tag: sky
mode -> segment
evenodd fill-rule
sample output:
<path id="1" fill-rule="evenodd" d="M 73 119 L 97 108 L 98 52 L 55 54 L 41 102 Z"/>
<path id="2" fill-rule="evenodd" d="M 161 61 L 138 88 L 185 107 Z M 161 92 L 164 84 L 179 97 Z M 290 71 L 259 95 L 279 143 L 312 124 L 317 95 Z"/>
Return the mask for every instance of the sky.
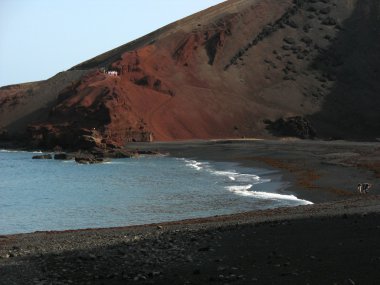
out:
<path id="1" fill-rule="evenodd" d="M 83 0 L 0 0 L 0 86 L 47 79 L 58 73 L 95 56 L 124 44 L 170 23 L 224 1 L 220 0 Z"/>

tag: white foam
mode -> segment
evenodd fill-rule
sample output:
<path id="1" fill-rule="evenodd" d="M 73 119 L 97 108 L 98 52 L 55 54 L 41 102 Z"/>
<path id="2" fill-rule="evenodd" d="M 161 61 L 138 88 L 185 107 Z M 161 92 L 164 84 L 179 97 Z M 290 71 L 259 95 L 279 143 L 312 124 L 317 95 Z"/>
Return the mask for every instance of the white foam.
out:
<path id="1" fill-rule="evenodd" d="M 245 185 L 243 186 L 230 186 L 226 187 L 229 191 L 233 193 L 241 196 L 252 197 L 259 199 L 272 200 L 279 200 L 296 201 L 303 205 L 314 204 L 311 202 L 306 200 L 298 199 L 296 196 L 292 195 L 287 195 L 275 193 L 265 192 L 253 191 L 249 191 L 252 187 L 252 185 Z"/>
<path id="2" fill-rule="evenodd" d="M 12 150 L 0 149 L 0 153 L 29 153 L 27 152 L 29 151 L 16 150 Z M 40 151 L 32 151 L 34 152 L 29 152 L 30 153 L 37 154 L 41 154 L 44 152 Z"/>
<path id="3" fill-rule="evenodd" d="M 251 184 L 247 184 L 249 185 L 240 185 L 228 186 L 226 187 L 229 191 L 234 192 L 245 192 L 249 193 L 248 190 L 252 188 L 253 185 Z"/>
<path id="4" fill-rule="evenodd" d="M 5 153 L 13 153 L 18 152 L 20 151 L 12 150 L 1 149 L 0 152 Z"/>
<path id="5" fill-rule="evenodd" d="M 210 167 L 208 163 L 206 162 L 200 162 L 195 160 L 183 159 L 178 159 L 185 161 L 186 165 L 198 171 L 203 170 L 207 171 L 212 174 L 218 176 L 223 176 L 227 178 L 231 181 L 235 181 L 243 183 L 249 183 L 256 184 L 269 182 L 272 180 L 268 179 L 263 179 L 257 175 L 251 174 L 249 174 L 239 173 L 234 170 L 216 170 Z"/>
<path id="6" fill-rule="evenodd" d="M 245 182 L 258 181 L 262 180 L 259 176 L 252 174 L 238 174 L 237 176 L 237 180 L 242 181 L 240 182 Z M 271 180 L 267 179 L 267 183 L 268 182 Z"/>
<path id="7" fill-rule="evenodd" d="M 203 169 L 206 163 L 199 162 L 195 160 L 186 160 L 185 158 L 186 165 L 196 170 L 198 170 L 198 171 Z"/>
<path id="8" fill-rule="evenodd" d="M 253 197 L 258 199 L 269 200 L 279 200 L 294 201 L 304 205 L 313 204 L 312 202 L 305 200 L 299 199 L 293 195 L 287 195 L 275 193 L 267 192 L 252 191 L 251 189 L 254 185 L 271 182 L 271 179 L 264 179 L 257 175 L 253 174 L 239 173 L 234 170 L 216 170 L 210 167 L 210 165 L 206 162 L 199 162 L 195 160 L 179 159 L 185 161 L 186 165 L 198 171 L 202 170 L 207 171 L 212 174 L 219 176 L 223 176 L 229 179 L 229 184 L 234 183 L 242 185 L 232 185 L 224 187 L 229 191 L 237 195 L 248 197 Z"/>
<path id="9" fill-rule="evenodd" d="M 225 176 L 234 175 L 232 176 L 236 175 L 240 174 L 234 171 L 214 171 L 212 172 L 216 175 Z"/>
<path id="10" fill-rule="evenodd" d="M 271 181 L 270 179 L 264 179 L 257 175 L 251 174 L 237 173 L 239 172 L 233 171 L 220 171 L 210 170 L 211 173 L 215 175 L 228 177 L 230 181 L 236 181 L 242 183 L 249 183 L 256 184 L 267 183 Z"/>

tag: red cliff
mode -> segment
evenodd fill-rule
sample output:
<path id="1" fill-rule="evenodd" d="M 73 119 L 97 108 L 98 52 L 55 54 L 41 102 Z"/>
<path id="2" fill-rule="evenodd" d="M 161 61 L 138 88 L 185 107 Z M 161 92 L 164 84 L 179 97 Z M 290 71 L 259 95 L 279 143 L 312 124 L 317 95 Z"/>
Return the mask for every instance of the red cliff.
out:
<path id="1" fill-rule="evenodd" d="M 374 139 L 380 136 L 380 86 L 379 79 L 380 6 L 373 1 L 323 0 L 231 0 L 167 26 L 144 37 L 94 58 L 48 80 L 29 84 L 0 88 L 0 125 L 9 137 L 18 133 L 29 138 L 35 145 L 74 147 L 81 144 L 80 135 L 92 134 L 103 144 L 123 145 L 130 141 L 166 140 L 283 136 L 359 139 Z M 118 76 L 107 74 L 107 71 L 116 71 Z"/>

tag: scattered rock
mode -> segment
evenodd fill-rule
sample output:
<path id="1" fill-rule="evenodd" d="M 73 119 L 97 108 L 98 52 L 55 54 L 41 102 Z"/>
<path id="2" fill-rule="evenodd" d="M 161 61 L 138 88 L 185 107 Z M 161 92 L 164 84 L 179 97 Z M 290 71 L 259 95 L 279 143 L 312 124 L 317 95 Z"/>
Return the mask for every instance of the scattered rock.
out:
<path id="1" fill-rule="evenodd" d="M 310 24 L 305 24 L 303 28 L 304 32 L 307 33 L 309 32 L 311 28 L 312 28 Z"/>
<path id="2" fill-rule="evenodd" d="M 301 41 L 308 45 L 310 45 L 313 41 L 310 37 L 306 36 L 305 36 L 301 38 Z"/>
<path id="3" fill-rule="evenodd" d="M 327 7 L 323 8 L 319 11 L 321 14 L 325 14 L 325 15 L 330 13 L 331 12 L 331 8 L 330 7 Z"/>
<path id="4" fill-rule="evenodd" d="M 295 39 L 291 37 L 285 37 L 283 40 L 284 42 L 290 45 L 296 44 L 295 43 Z"/>
<path id="5" fill-rule="evenodd" d="M 269 120 L 265 120 L 264 123 L 268 124 L 267 129 L 273 134 L 279 136 L 287 136 L 296 137 L 304 139 L 312 139 L 316 137 L 316 132 L 309 121 L 303 117 L 298 116 L 294 117 L 290 117 L 285 119 L 281 118 L 273 122 Z"/>
<path id="6" fill-rule="evenodd" d="M 322 22 L 323 25 L 331 26 L 335 26 L 337 23 L 335 19 L 331 17 L 326 17 Z"/>
<path id="7" fill-rule="evenodd" d="M 295 29 L 297 29 L 299 27 L 297 23 L 296 22 L 292 20 L 288 20 L 286 23 L 287 25 Z"/>

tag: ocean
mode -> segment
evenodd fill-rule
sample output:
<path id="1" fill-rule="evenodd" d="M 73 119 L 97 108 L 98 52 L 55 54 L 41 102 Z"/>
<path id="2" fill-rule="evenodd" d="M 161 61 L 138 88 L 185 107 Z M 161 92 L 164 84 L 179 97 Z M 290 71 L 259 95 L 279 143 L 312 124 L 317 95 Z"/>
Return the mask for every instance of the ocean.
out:
<path id="1" fill-rule="evenodd" d="M 310 204 L 310 202 L 298 198 L 283 191 L 288 183 L 283 181 L 280 173 L 272 170 L 242 167 L 237 164 L 195 160 L 165 156 L 141 156 L 137 158 L 112 160 L 104 163 L 92 165 L 81 165 L 71 161 L 41 160 L 31 160 L 36 153 L 0 150 L 0 234 L 10 234 L 43 231 L 124 226 L 153 223 L 236 213 L 254 210 Z"/>

